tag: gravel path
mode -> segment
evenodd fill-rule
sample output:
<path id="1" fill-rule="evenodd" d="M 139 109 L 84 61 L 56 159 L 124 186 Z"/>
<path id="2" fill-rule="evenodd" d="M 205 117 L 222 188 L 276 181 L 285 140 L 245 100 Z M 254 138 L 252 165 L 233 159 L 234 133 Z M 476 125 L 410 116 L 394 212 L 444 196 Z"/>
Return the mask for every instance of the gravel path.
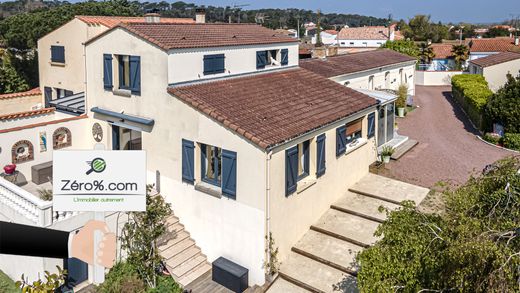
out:
<path id="1" fill-rule="evenodd" d="M 479 172 L 487 165 L 501 158 L 513 155 L 514 153 L 489 146 L 474 136 L 478 133 L 451 98 L 451 87 L 434 87 L 416 86 L 416 96 L 414 102 L 418 107 L 404 118 L 397 118 L 399 133 L 419 142 L 417 146 L 402 157 L 397 161 L 393 161 L 380 170 L 379 174 L 426 187 L 431 187 L 439 181 L 449 181 L 456 184 L 464 183 L 470 176 L 472 172 Z"/>

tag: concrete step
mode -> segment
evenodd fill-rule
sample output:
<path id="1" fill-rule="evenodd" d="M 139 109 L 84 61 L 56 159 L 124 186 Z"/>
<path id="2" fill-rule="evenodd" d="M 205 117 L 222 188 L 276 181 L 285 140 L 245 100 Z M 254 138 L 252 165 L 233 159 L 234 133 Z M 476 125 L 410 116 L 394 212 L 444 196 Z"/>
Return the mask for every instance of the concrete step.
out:
<path id="1" fill-rule="evenodd" d="M 369 173 L 349 189 L 349 191 L 368 196 L 387 201 L 395 204 L 399 204 L 405 200 L 410 200 L 414 201 L 416 205 L 419 205 L 429 192 L 429 189 L 381 176 L 375 174 Z"/>
<path id="2" fill-rule="evenodd" d="M 191 259 L 193 257 L 201 253 L 200 249 L 196 246 L 193 246 L 176 255 L 166 260 L 166 265 L 173 269 L 174 269 Z"/>
<path id="3" fill-rule="evenodd" d="M 407 141 L 400 145 L 396 148 L 394 153 L 392 154 L 391 159 L 396 160 L 397 160 L 400 158 L 418 144 L 418 141 L 412 139 L 408 139 Z"/>
<path id="4" fill-rule="evenodd" d="M 352 243 L 363 247 L 367 247 L 375 243 L 378 239 L 373 234 L 380 222 L 373 221 L 357 216 L 332 209 L 329 209 L 318 221 L 317 223 L 311 226 L 311 229 Z"/>
<path id="5" fill-rule="evenodd" d="M 206 273 L 211 270 L 211 266 L 208 262 L 204 262 L 185 275 L 178 279 L 178 281 L 182 286 L 186 286 L 205 274 Z"/>
<path id="6" fill-rule="evenodd" d="M 175 275 L 180 277 L 186 274 L 191 270 L 201 264 L 207 262 L 206 256 L 200 254 L 191 258 L 191 259 L 176 267 L 171 270 L 171 273 Z"/>
<path id="7" fill-rule="evenodd" d="M 390 210 L 395 210 L 400 206 L 389 202 L 348 191 L 345 195 L 340 198 L 337 202 L 331 205 L 331 208 L 355 215 L 371 220 L 375 221 L 382 222 L 386 219 L 386 212 L 379 212 L 379 207 L 382 206 Z"/>
<path id="8" fill-rule="evenodd" d="M 188 233 L 184 230 L 183 230 L 178 233 L 173 233 L 169 239 L 166 239 L 166 242 L 158 247 L 161 252 L 165 251 L 165 250 L 174 245 L 185 239 L 190 237 L 190 234 Z"/>
<path id="9" fill-rule="evenodd" d="M 317 292 L 337 292 L 340 287 L 342 292 L 351 292 L 356 286 L 356 278 L 353 276 L 299 254 L 291 252 L 285 262 L 281 264 L 280 272 L 280 276 L 284 279 L 310 291 Z"/>
<path id="10" fill-rule="evenodd" d="M 184 225 L 178 222 L 176 223 L 171 225 L 167 227 L 167 231 L 171 232 L 175 232 L 178 233 L 183 230 L 184 230 Z"/>
<path id="11" fill-rule="evenodd" d="M 171 215 L 166 221 L 166 225 L 167 227 L 177 223 L 179 222 L 179 218 L 175 217 L 177 216 Z"/>
<path id="12" fill-rule="evenodd" d="M 363 247 L 339 239 L 316 231 L 310 230 L 300 239 L 292 249 L 293 251 L 347 273 L 356 274 L 358 269 L 355 260 L 356 254 L 361 251 Z"/>
<path id="13" fill-rule="evenodd" d="M 165 250 L 161 252 L 161 256 L 166 259 L 169 259 L 176 255 L 177 255 L 189 248 L 193 246 L 195 246 L 195 242 L 190 238 L 185 238 L 185 239 L 172 246 Z"/>
<path id="14" fill-rule="evenodd" d="M 271 286 L 267 291 L 267 293 L 306 293 L 311 292 L 290 282 L 279 277 Z"/>

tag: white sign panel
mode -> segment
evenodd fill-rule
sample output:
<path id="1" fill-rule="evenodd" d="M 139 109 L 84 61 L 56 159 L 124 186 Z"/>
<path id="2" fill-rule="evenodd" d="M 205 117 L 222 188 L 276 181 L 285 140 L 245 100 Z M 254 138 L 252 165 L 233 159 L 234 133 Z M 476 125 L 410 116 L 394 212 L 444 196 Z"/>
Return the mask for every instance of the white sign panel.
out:
<path id="1" fill-rule="evenodd" d="M 145 151 L 122 151 L 86 150 L 84 151 L 54 151 L 53 156 L 53 208 L 57 211 L 146 211 L 146 156 Z"/>

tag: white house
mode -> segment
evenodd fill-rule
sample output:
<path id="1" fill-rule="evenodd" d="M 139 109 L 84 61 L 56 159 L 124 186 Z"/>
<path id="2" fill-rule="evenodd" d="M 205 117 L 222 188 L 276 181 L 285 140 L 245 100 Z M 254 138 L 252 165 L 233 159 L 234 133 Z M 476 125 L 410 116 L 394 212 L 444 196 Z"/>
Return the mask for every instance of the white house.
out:
<path id="1" fill-rule="evenodd" d="M 469 72 L 472 74 L 482 74 L 488 83 L 491 90 L 495 92 L 499 89 L 504 86 L 507 81 L 507 75 L 509 74 L 514 77 L 520 76 L 520 53 L 512 52 L 505 52 L 496 54 L 469 61 Z"/>
<path id="2" fill-rule="evenodd" d="M 399 31 L 396 31 L 396 26 L 395 24 L 388 27 L 380 26 L 351 27 L 346 27 L 342 28 L 337 37 L 338 41 L 340 47 L 349 48 L 379 48 L 389 40 L 391 41 L 403 38 Z"/>
<path id="3" fill-rule="evenodd" d="M 492 38 L 470 39 L 467 43 L 470 52 L 469 57 L 469 61 L 484 57 L 485 57 L 503 52 L 512 51 L 520 51 L 520 45 L 519 38 L 501 37 L 495 37 L 497 38 Z"/>
<path id="4" fill-rule="evenodd" d="M 337 41 L 338 32 L 334 30 L 325 30 L 320 33 L 322 43 L 325 45 L 337 45 L 338 42 Z M 316 44 L 316 36 L 313 36 L 312 39 L 312 44 Z"/>

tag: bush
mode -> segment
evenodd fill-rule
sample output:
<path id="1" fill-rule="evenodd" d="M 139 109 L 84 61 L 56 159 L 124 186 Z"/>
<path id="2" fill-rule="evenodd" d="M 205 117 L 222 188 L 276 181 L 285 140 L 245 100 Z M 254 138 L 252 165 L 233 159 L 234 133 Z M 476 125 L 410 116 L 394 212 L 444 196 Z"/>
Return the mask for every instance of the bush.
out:
<path id="1" fill-rule="evenodd" d="M 176 283 L 172 277 L 168 276 L 159 276 L 157 280 L 157 287 L 148 289 L 147 293 L 161 293 L 165 292 L 172 293 L 181 293 L 183 290 L 181 286 L 177 283 Z"/>
<path id="2" fill-rule="evenodd" d="M 117 293 L 121 292 L 136 293 L 142 293 L 146 292 L 146 288 L 145 284 L 139 277 L 134 267 L 130 264 L 126 262 L 121 262 L 114 265 L 106 276 L 105 281 L 97 289 L 98 292 L 103 293 Z"/>
<path id="3" fill-rule="evenodd" d="M 506 133 L 503 140 L 504 142 L 504 147 L 511 149 L 520 151 L 520 133 Z"/>
<path id="4" fill-rule="evenodd" d="M 502 139 L 498 134 L 494 133 L 486 133 L 483 137 L 484 140 L 490 143 L 494 144 L 498 144 L 502 143 Z"/>
<path id="5" fill-rule="evenodd" d="M 404 84 L 401 84 L 398 89 L 397 94 L 396 106 L 399 108 L 405 108 L 406 106 L 408 94 L 408 86 Z"/>
<path id="6" fill-rule="evenodd" d="M 499 89 L 489 100 L 485 108 L 485 116 L 487 121 L 495 123 L 499 123 L 504 126 L 505 133 L 520 133 L 520 105 L 519 101 L 520 93 L 520 78 L 513 78 L 510 74 L 508 77 L 508 81 L 503 88 Z"/>
<path id="7" fill-rule="evenodd" d="M 481 129 L 484 127 L 483 116 L 484 109 L 493 93 L 489 88 L 486 80 L 481 75 L 467 74 L 460 75 L 452 76 L 452 91 L 454 98 L 458 101 L 476 126 Z"/>

